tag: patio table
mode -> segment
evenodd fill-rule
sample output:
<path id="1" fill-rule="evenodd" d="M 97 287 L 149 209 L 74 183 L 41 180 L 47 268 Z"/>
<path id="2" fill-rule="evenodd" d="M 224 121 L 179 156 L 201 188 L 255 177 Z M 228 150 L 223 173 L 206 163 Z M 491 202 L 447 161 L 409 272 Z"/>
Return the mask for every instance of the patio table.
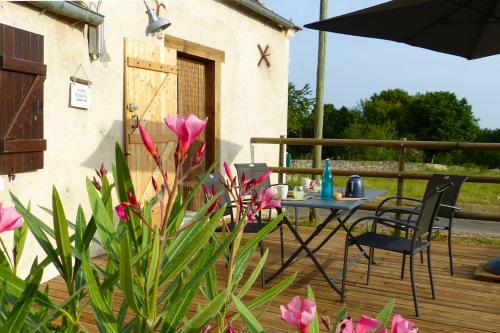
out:
<path id="1" fill-rule="evenodd" d="M 305 251 L 307 257 L 309 257 L 331 287 L 340 295 L 341 291 L 335 284 L 335 280 L 330 277 L 314 254 L 324 246 L 341 228 L 347 232 L 349 232 L 346 224 L 351 216 L 357 211 L 362 204 L 381 195 L 386 191 L 375 189 L 366 189 L 364 197 L 359 199 L 345 198 L 338 200 L 320 198 L 318 194 L 313 194 L 307 197 L 303 200 L 281 200 L 281 208 L 277 208 L 277 212 L 281 215 L 283 207 L 300 207 L 326 209 L 330 210 L 330 213 L 324 221 L 316 227 L 312 234 L 305 240 L 301 237 L 296 228 L 285 215 L 282 221 L 290 230 L 300 245 L 300 246 L 281 266 L 273 275 L 265 281 L 269 282 L 278 276 L 288 267 L 294 263 L 294 261 L 301 252 Z M 338 224 L 320 243 L 316 248 L 312 249 L 308 247 L 311 241 L 315 239 L 326 226 L 331 223 L 335 218 Z M 368 257 L 361 247 L 357 245 L 363 255 L 367 258 Z"/>

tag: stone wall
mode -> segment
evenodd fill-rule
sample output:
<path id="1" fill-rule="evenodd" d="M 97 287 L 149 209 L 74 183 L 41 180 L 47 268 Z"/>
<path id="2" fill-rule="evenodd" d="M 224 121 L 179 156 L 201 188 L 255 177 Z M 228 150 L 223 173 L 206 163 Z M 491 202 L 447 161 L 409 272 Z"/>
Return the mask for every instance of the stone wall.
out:
<path id="1" fill-rule="evenodd" d="M 345 170 L 377 171 L 398 171 L 399 161 L 361 161 L 339 160 L 331 160 L 332 169 Z M 448 167 L 446 165 L 425 163 L 405 162 L 405 170 L 422 170 L 427 168 L 431 168 L 442 171 L 446 171 Z M 292 167 L 301 168 L 312 168 L 312 160 L 292 160 Z M 322 166 L 324 165 L 324 161 L 322 161 Z"/>

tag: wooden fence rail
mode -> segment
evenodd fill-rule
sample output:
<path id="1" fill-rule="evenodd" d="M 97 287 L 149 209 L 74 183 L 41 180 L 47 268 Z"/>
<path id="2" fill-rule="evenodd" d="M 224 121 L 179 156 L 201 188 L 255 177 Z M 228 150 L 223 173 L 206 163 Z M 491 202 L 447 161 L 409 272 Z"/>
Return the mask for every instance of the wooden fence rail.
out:
<path id="1" fill-rule="evenodd" d="M 429 180 L 433 173 L 415 172 L 411 172 L 405 171 L 406 153 L 406 148 L 419 149 L 445 150 L 486 151 L 500 151 L 500 143 L 474 143 L 423 141 L 407 141 L 404 137 L 400 140 L 374 140 L 352 139 L 319 139 L 297 138 L 286 138 L 282 136 L 278 138 L 253 137 L 250 141 L 251 145 L 252 163 L 254 160 L 254 144 L 275 144 L 279 145 L 279 165 L 271 167 L 273 171 L 279 175 L 279 182 L 283 182 L 283 174 L 296 174 L 319 175 L 323 174 L 323 169 L 317 168 L 297 168 L 285 167 L 284 162 L 285 145 L 312 145 L 354 147 L 382 147 L 399 149 L 399 166 L 398 171 L 377 171 L 355 170 L 335 170 L 335 175 L 348 176 L 354 174 L 366 177 L 387 178 L 398 179 L 397 196 L 403 196 L 404 179 L 410 179 Z M 473 211 L 461 210 L 456 213 L 457 218 L 500 222 L 500 214 L 495 212 L 484 213 Z M 470 183 L 491 183 L 500 184 L 500 176 L 488 176 L 466 175 Z M 378 205 L 372 204 L 366 204 L 361 207 L 367 210 L 375 210 Z"/>

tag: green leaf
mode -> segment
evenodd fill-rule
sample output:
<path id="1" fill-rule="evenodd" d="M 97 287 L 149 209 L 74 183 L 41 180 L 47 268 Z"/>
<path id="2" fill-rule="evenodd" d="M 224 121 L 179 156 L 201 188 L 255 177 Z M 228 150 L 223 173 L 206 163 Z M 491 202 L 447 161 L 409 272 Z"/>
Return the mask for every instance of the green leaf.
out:
<path id="1" fill-rule="evenodd" d="M 246 270 L 255 250 L 258 245 L 270 232 L 274 230 L 281 220 L 284 214 L 281 214 L 275 218 L 275 219 L 268 223 L 257 233 L 249 240 L 238 254 L 236 258 L 234 269 L 233 278 L 235 288 L 243 276 L 243 275 Z"/>
<path id="2" fill-rule="evenodd" d="M 159 231 L 157 230 L 154 235 L 153 245 L 152 247 L 150 263 L 149 268 L 147 274 L 147 280 L 146 284 L 148 291 L 153 285 L 154 279 L 156 276 L 156 272 L 158 268 L 158 264 L 160 248 L 160 238 Z"/>
<path id="3" fill-rule="evenodd" d="M 27 234 L 28 228 L 27 224 L 23 224 L 21 228 L 16 229 L 14 232 L 14 247 L 13 251 L 14 257 L 14 263 L 16 269 L 18 265 L 21 259 L 21 257 L 23 252 Z"/>
<path id="4" fill-rule="evenodd" d="M 390 319 L 391 314 L 392 314 L 395 303 L 395 299 L 394 298 L 390 300 L 378 314 L 375 319 L 380 321 L 381 325 L 374 331 L 377 332 L 385 328 L 388 323 Z"/>
<path id="5" fill-rule="evenodd" d="M 182 285 L 183 275 L 178 275 L 177 279 L 169 286 L 170 292 L 168 291 L 162 294 L 158 303 L 164 305 L 158 317 L 164 319 L 164 324 L 162 327 L 162 332 L 177 332 L 178 325 L 185 316 L 186 311 L 192 303 L 193 298 L 198 290 L 199 283 L 193 283 L 193 280 L 198 281 L 200 275 L 199 272 L 205 268 L 207 264 L 207 261 L 213 253 L 213 248 L 212 251 L 202 251 L 199 256 L 195 257 L 190 269 L 186 268 L 186 276 L 193 277 L 184 282 L 184 286 Z M 169 298 L 167 300 L 167 294 Z"/>
<path id="6" fill-rule="evenodd" d="M 201 280 L 234 240 L 236 236 L 236 232 L 233 231 L 213 252 L 206 252 L 205 255 L 200 255 L 198 260 L 193 270 L 189 274 L 189 279 L 185 284 L 178 288 L 172 288 L 172 285 L 180 280 L 178 275 L 174 282 L 160 297 L 159 303 L 166 304 L 168 296 L 171 299 L 188 299 L 192 293 L 196 292 L 198 290 Z M 165 314 L 169 313 L 169 309 L 167 307 L 160 315 L 160 317 L 165 316 L 166 324 L 164 325 L 165 331 L 162 327 L 162 332 L 176 332 L 175 329 L 177 325 L 173 319 Z M 185 309 L 181 311 L 177 310 L 179 318 L 185 311 Z M 196 272 L 196 266 L 200 267 Z"/>
<path id="7" fill-rule="evenodd" d="M 37 260 L 35 260 L 31 269 L 26 286 L 21 296 L 18 300 L 9 314 L 7 320 L 0 329 L 1 332 L 10 333 L 22 332 L 25 325 L 24 324 L 30 312 L 32 304 L 38 291 L 38 290 L 43 273 L 43 268 L 40 268 L 37 264 Z"/>
<path id="8" fill-rule="evenodd" d="M 257 233 L 247 242 L 238 256 L 243 256 L 248 252 L 252 253 L 256 250 L 255 249 L 259 242 L 261 242 L 264 238 L 266 236 L 272 231 L 273 231 L 282 219 L 285 213 L 282 213 L 270 222 Z"/>
<path id="9" fill-rule="evenodd" d="M 214 299 L 217 293 L 217 275 L 216 268 L 217 267 L 214 266 L 210 267 L 207 273 L 204 278 L 205 282 L 205 296 L 206 296 L 208 300 L 210 300 Z M 212 252 L 212 250 L 209 251 Z"/>
<path id="10" fill-rule="evenodd" d="M 215 161 L 206 171 L 202 178 L 199 182 L 197 182 L 195 186 L 188 194 L 184 199 L 183 197 L 184 201 L 182 203 L 182 207 L 180 207 L 180 209 L 186 211 L 189 204 L 195 195 L 201 188 L 203 183 L 205 182 L 209 175 L 211 173 L 215 166 Z M 179 196 L 180 199 L 183 196 Z"/>
<path id="11" fill-rule="evenodd" d="M 112 197 L 111 192 L 112 192 L 112 188 L 109 183 L 108 177 L 105 174 L 102 180 L 102 185 L 101 192 L 103 201 L 107 209 L 108 213 L 108 214 L 111 218 L 113 215 Z"/>
<path id="12" fill-rule="evenodd" d="M 338 326 L 343 319 L 347 318 L 347 311 L 345 306 L 342 306 L 338 313 L 337 313 L 334 327 L 338 327 Z"/>
<path id="13" fill-rule="evenodd" d="M 310 323 L 309 330 L 310 333 L 319 333 L 319 321 L 318 314 L 316 314 L 316 315 L 312 322 Z M 315 297 L 312 289 L 310 285 L 308 285 L 308 290 L 307 297 L 316 304 L 315 299 Z"/>
<path id="14" fill-rule="evenodd" d="M 128 191 L 135 195 L 133 184 L 127 162 L 120 145 L 117 142 L 115 146 L 116 171 L 115 184 L 117 188 L 119 199 L 122 202 L 128 201 Z"/>
<path id="15" fill-rule="evenodd" d="M 94 187 L 90 180 L 87 178 L 86 180 L 87 190 L 95 224 L 96 224 L 97 230 L 104 246 L 108 253 L 111 257 L 111 259 L 116 261 L 118 257 L 118 251 L 117 244 L 114 238 L 114 228 L 113 223 L 109 216 L 105 207 L 97 191 Z"/>
<path id="16" fill-rule="evenodd" d="M 61 200 L 57 191 L 55 187 L 53 187 L 52 202 L 52 209 L 54 213 L 53 217 L 54 227 L 55 236 L 59 254 L 63 268 L 64 273 L 63 277 L 67 283 L 71 283 L 72 277 L 72 265 L 71 246 L 69 238 L 69 234 L 67 222 Z"/>
<path id="17" fill-rule="evenodd" d="M 22 294 L 26 287 L 26 282 L 18 277 L 7 267 L 0 265 L 0 285 L 6 286 L 5 287 L 4 291 L 16 298 L 20 298 Z M 40 292 L 37 292 L 35 296 L 35 302 L 40 305 L 48 307 L 53 308 L 54 306 L 47 296 Z M 39 267 L 43 267 L 41 264 Z"/>
<path id="18" fill-rule="evenodd" d="M 48 235 L 55 239 L 55 234 L 53 230 L 45 224 L 44 223 L 43 229 Z M 39 205 L 38 207 L 45 211 L 46 212 L 50 215 L 53 216 L 53 211 L 45 207 Z M 73 230 L 76 230 L 77 227 L 76 224 L 68 220 L 67 221 L 68 226 Z M 101 246 L 102 246 L 102 244 L 98 238 L 94 237 L 93 236 L 95 234 L 92 234 L 92 239 L 90 240 Z"/>
<path id="19" fill-rule="evenodd" d="M 119 277 L 121 286 L 128 304 L 133 309 L 136 314 L 140 315 L 140 312 L 137 306 L 133 289 L 134 289 L 134 277 L 131 264 L 131 255 L 128 235 L 123 238 L 121 243 L 120 262 Z"/>
<path id="20" fill-rule="evenodd" d="M 165 257 L 169 259 L 163 275 L 162 273 L 162 281 L 166 281 L 181 272 L 206 243 L 210 238 L 214 230 L 220 221 L 223 211 L 219 211 L 209 219 L 206 218 L 198 222 L 193 226 L 181 233 L 172 243 L 165 252 Z"/>
<path id="21" fill-rule="evenodd" d="M 81 205 L 78 206 L 78 207 L 76 219 L 75 238 L 75 247 L 80 251 L 83 249 L 84 245 L 83 241 L 86 227 L 86 220 L 85 215 L 83 209 Z"/>
<path id="22" fill-rule="evenodd" d="M 232 295 L 232 299 L 239 313 L 247 325 L 248 328 L 250 332 L 254 333 L 258 333 L 265 332 L 263 328 L 255 317 L 250 311 L 250 309 L 245 306 L 236 296 Z"/>
<path id="23" fill-rule="evenodd" d="M 10 193 L 11 197 L 16 209 L 23 218 L 25 223 L 27 224 L 30 230 L 33 234 L 51 262 L 57 269 L 61 275 L 65 274 L 62 263 L 61 262 L 56 251 L 50 242 L 45 233 L 42 229 L 42 225 L 45 226 L 45 223 L 32 214 L 19 200 L 11 191 Z"/>
<path id="24" fill-rule="evenodd" d="M 239 298 L 243 298 L 243 297 L 248 291 L 254 283 L 259 276 L 261 271 L 262 270 L 267 258 L 270 249 L 266 249 L 265 253 L 263 255 L 260 259 L 258 263 L 252 272 L 250 276 L 242 287 L 238 295 Z"/>
<path id="25" fill-rule="evenodd" d="M 279 294 L 291 284 L 294 280 L 297 274 L 298 273 L 293 273 L 293 274 L 284 279 L 277 284 L 271 288 L 267 290 L 254 299 L 248 303 L 248 308 L 253 309 L 270 301 Z"/>
<path id="26" fill-rule="evenodd" d="M 201 311 L 198 311 L 195 315 L 190 321 L 186 322 L 184 328 L 181 332 L 200 332 L 204 328 L 206 324 L 216 316 L 221 308 L 224 304 L 226 300 L 227 296 L 227 292 L 225 292 L 220 294 L 210 302 L 210 303 L 203 307 Z"/>
<path id="27" fill-rule="evenodd" d="M 91 302 L 94 313 L 96 316 L 97 322 L 101 330 L 108 333 L 118 333 L 117 325 L 112 313 L 111 307 L 105 302 L 102 296 L 92 268 L 87 253 L 85 253 L 82 258 L 83 270 L 87 281 L 88 291 L 92 302 Z"/>

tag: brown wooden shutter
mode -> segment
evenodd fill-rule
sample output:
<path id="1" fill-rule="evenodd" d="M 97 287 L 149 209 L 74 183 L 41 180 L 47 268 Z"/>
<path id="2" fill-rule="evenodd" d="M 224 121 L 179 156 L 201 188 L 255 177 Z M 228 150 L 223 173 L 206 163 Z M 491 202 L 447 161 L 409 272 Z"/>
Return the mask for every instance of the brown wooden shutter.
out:
<path id="1" fill-rule="evenodd" d="M 43 137 L 43 86 L 46 74 L 46 66 L 43 59 L 44 49 L 44 41 L 43 36 L 27 31 L 0 24 L 0 174 L 13 174 L 21 172 L 31 171 L 43 168 L 43 153 L 46 149 L 46 141 Z"/>

